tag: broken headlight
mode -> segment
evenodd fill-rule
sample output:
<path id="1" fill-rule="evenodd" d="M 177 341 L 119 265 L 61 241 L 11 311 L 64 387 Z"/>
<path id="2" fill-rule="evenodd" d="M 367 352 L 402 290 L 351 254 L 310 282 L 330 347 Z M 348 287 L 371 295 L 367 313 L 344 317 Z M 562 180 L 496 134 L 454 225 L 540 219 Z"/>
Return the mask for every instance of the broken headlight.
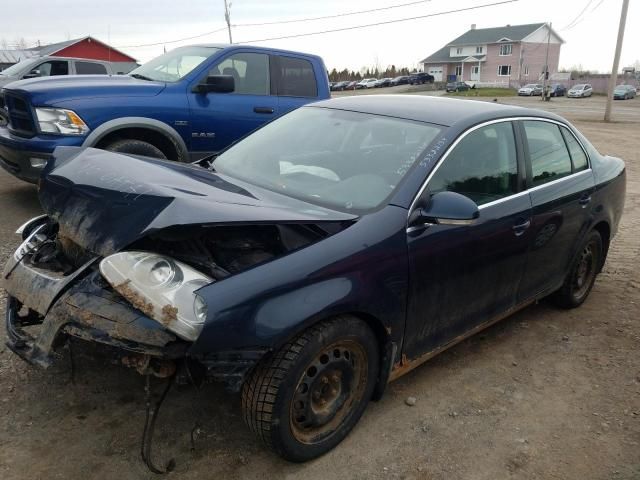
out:
<path id="1" fill-rule="evenodd" d="M 130 251 L 114 254 L 102 260 L 100 264 L 100 270 L 103 276 L 115 290 L 128 300 L 133 306 L 160 323 L 180 337 L 193 342 L 200 333 L 207 315 L 207 307 L 205 301 L 194 292 L 203 286 L 213 283 L 213 279 L 188 266 L 169 257 L 149 252 Z"/>

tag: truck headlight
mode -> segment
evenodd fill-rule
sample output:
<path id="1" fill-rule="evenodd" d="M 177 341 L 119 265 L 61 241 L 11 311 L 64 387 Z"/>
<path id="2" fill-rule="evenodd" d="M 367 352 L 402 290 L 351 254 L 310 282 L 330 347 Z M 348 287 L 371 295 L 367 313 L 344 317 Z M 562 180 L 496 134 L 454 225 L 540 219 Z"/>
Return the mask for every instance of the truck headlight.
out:
<path id="1" fill-rule="evenodd" d="M 81 118 L 74 112 L 70 110 L 53 108 L 35 108 L 40 129 L 43 133 L 47 133 L 65 135 L 83 135 L 89 132 L 89 128 Z"/>
<path id="2" fill-rule="evenodd" d="M 113 288 L 147 316 L 157 321 L 183 339 L 193 341 L 198 337 L 203 327 L 207 314 L 207 306 L 203 299 L 194 292 L 200 288 L 213 282 L 213 279 L 188 266 L 169 257 L 149 252 L 130 251 L 113 254 L 100 262 L 100 272 Z"/>

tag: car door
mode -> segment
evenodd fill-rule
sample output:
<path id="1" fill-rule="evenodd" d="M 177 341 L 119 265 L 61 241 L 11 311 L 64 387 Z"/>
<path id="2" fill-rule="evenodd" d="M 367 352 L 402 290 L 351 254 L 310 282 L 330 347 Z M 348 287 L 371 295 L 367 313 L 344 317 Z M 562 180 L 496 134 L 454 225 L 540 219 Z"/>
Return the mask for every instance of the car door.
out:
<path id="1" fill-rule="evenodd" d="M 310 102 L 318 98 L 318 89 L 314 69 L 312 64 L 309 60 L 292 56 L 278 55 L 272 55 L 271 70 L 272 77 L 275 81 L 278 100 L 278 113 L 281 115 L 286 113 Z M 342 86 L 343 91 L 350 82 L 346 82 Z"/>
<path id="2" fill-rule="evenodd" d="M 187 93 L 190 107 L 192 138 L 191 137 L 191 149 L 196 155 L 217 152 L 274 118 L 278 112 L 278 99 L 274 94 L 270 74 L 270 55 L 262 53 L 237 51 L 223 58 L 209 70 L 207 74 L 190 87 Z M 204 83 L 207 76 L 232 75 L 235 82 L 235 90 L 231 93 L 201 93 L 193 90 L 197 83 Z"/>
<path id="3" fill-rule="evenodd" d="M 518 285 L 524 270 L 530 241 L 529 230 L 531 206 L 529 197 L 524 189 L 524 164 L 511 121 L 500 121 L 473 129 L 464 136 L 430 176 L 420 201 L 427 203 L 432 195 L 441 191 L 453 191 L 469 197 L 479 205 L 480 215 L 473 223 L 464 225 L 432 224 L 419 229 L 409 228 L 407 234 L 410 283 L 409 301 L 403 353 L 410 359 L 443 346 L 459 336 L 507 311 L 515 305 Z"/>
<path id="4" fill-rule="evenodd" d="M 532 205 L 531 244 L 526 270 L 521 283 L 519 299 L 524 300 L 539 296 L 561 286 L 579 241 L 585 233 L 590 221 L 590 202 L 595 183 L 584 149 L 569 129 L 555 122 L 543 120 L 527 120 L 518 123 L 522 133 L 527 162 L 529 193 Z"/>
<path id="5" fill-rule="evenodd" d="M 69 65 L 69 61 L 65 60 L 50 60 L 42 63 L 32 68 L 28 73 L 23 76 L 24 79 L 39 77 L 57 76 L 64 75 L 68 75 L 70 71 Z"/>

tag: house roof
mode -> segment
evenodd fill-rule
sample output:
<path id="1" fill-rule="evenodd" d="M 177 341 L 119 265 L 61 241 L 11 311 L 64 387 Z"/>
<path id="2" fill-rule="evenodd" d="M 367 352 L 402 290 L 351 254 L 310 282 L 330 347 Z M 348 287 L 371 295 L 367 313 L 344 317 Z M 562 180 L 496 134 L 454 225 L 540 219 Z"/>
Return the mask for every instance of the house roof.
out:
<path id="1" fill-rule="evenodd" d="M 30 50 L 10 49 L 12 50 L 0 50 L 0 64 L 14 64 L 26 59 L 36 56 L 39 56 L 34 52 Z"/>
<path id="2" fill-rule="evenodd" d="M 471 29 L 448 44 L 451 46 L 456 46 L 476 44 L 496 43 L 502 39 L 506 39 L 510 41 L 520 41 L 532 33 L 545 25 L 544 23 L 533 23 L 535 24 L 518 25 L 478 29 Z"/>
<path id="3" fill-rule="evenodd" d="M 545 25 L 545 23 L 533 23 L 535 24 L 518 25 L 479 29 L 471 29 L 447 44 L 442 48 L 424 59 L 419 63 L 461 62 L 461 57 L 450 57 L 450 47 L 454 46 L 475 45 L 494 43 L 501 41 L 521 41 L 531 34 Z"/>

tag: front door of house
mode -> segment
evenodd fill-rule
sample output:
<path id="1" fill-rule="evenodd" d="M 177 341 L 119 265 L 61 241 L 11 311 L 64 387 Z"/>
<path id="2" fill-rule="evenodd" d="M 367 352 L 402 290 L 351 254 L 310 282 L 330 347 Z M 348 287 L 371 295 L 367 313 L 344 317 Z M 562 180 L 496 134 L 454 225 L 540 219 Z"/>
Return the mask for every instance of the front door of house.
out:
<path id="1" fill-rule="evenodd" d="M 480 77 L 480 67 L 478 66 L 473 66 L 472 68 L 471 66 L 471 71 L 470 80 L 475 81 L 479 81 Z"/>

